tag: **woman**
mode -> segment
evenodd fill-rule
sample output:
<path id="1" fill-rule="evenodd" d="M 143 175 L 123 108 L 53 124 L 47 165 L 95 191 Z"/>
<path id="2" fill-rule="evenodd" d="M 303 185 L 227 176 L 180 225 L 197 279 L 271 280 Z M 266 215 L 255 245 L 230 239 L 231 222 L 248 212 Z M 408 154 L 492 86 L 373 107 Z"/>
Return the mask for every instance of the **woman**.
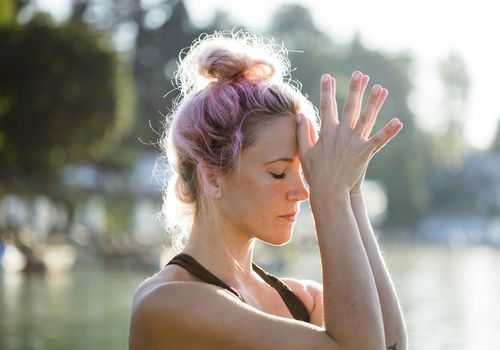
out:
<path id="1" fill-rule="evenodd" d="M 339 119 L 335 98 L 335 79 L 326 74 L 321 79 L 320 117 L 321 127 L 317 137 L 316 117 L 311 105 L 297 89 L 282 79 L 288 72 L 286 52 L 256 34 L 239 33 L 216 33 L 197 40 L 181 61 L 177 77 L 182 95 L 171 121 L 164 145 L 174 172 L 168 187 L 165 208 L 174 209 L 172 198 L 183 205 L 184 211 L 174 210 L 168 218 L 189 234 L 181 253 L 139 287 L 134 298 L 129 341 L 129 349 L 406 349 L 405 327 L 395 292 L 369 223 L 360 189 L 370 160 L 403 126 L 394 118 L 373 136 L 369 136 L 388 91 L 377 84 L 373 87 L 361 113 L 362 98 L 369 78 L 360 72 L 353 72 L 345 105 Z M 285 245 L 290 239 L 301 201 L 310 200 L 322 262 L 323 285 L 310 281 L 277 278 L 265 272 L 252 262 L 255 239 L 274 245 Z M 309 186 L 309 191 L 303 180 L 302 172 Z"/>

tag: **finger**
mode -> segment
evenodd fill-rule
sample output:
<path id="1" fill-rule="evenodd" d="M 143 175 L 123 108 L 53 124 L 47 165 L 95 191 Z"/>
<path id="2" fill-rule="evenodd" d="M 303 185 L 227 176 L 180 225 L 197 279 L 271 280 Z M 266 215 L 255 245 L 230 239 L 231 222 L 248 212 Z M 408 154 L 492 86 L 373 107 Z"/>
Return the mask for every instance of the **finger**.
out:
<path id="1" fill-rule="evenodd" d="M 388 90 L 384 88 L 382 88 L 380 92 L 380 93 L 374 113 L 370 118 L 367 124 L 367 126 L 364 133 L 364 137 L 368 138 L 373 128 L 376 121 L 376 119 L 380 110 L 388 95 Z"/>
<path id="2" fill-rule="evenodd" d="M 312 124 L 312 121 L 308 119 L 308 118 L 303 115 L 303 116 L 306 120 L 308 125 L 310 139 L 312 143 L 312 145 L 316 144 L 317 140 L 317 136 L 316 131 Z"/>
<path id="3" fill-rule="evenodd" d="M 311 133 L 310 129 L 312 129 L 307 118 L 303 114 L 299 113 L 296 117 L 297 123 L 297 131 L 296 129 L 297 137 L 299 155 L 299 159 L 303 159 L 303 157 L 309 150 L 314 145 L 313 140 L 311 137 Z M 314 129 L 313 132 L 314 134 Z"/>
<path id="4" fill-rule="evenodd" d="M 377 152 L 388 142 L 396 135 L 403 126 L 403 125 L 398 118 L 394 118 L 386 124 L 380 131 L 368 140 L 367 147 L 368 151 L 373 154 Z"/>
<path id="5" fill-rule="evenodd" d="M 334 125 L 338 124 L 338 120 L 334 106 L 333 101 L 335 93 L 335 84 L 331 82 L 331 78 L 328 74 L 324 74 L 321 79 L 320 111 L 321 125 L 320 134 L 322 134 Z"/>
<path id="6" fill-rule="evenodd" d="M 403 127 L 403 123 L 399 123 L 398 127 L 392 132 L 382 144 L 373 151 L 372 156 L 375 154 L 387 144 L 390 140 L 396 136 Z"/>
<path id="7" fill-rule="evenodd" d="M 365 132 L 372 119 L 376 117 L 376 112 L 380 95 L 382 89 L 380 85 L 376 84 L 372 88 L 368 97 L 368 99 L 363 112 L 360 117 L 358 122 L 355 128 L 355 133 L 358 135 L 365 135 Z"/>
<path id="8" fill-rule="evenodd" d="M 334 113 L 334 120 L 336 121 L 337 125 L 339 124 L 338 111 L 336 100 L 336 81 L 332 76 L 330 80 L 332 95 L 332 106 Z"/>
<path id="9" fill-rule="evenodd" d="M 350 82 L 348 94 L 343 108 L 341 121 L 340 122 L 341 127 L 343 126 L 344 128 L 353 125 L 354 116 L 356 109 L 357 102 L 360 94 L 361 87 L 362 73 L 356 70 L 353 74 Z"/>
<path id="10" fill-rule="evenodd" d="M 368 75 L 363 75 L 361 79 L 361 91 L 356 104 L 356 110 L 355 110 L 353 123 L 350 128 L 355 128 L 356 125 L 360 115 L 363 99 L 364 94 L 370 78 L 369 77 Z"/>

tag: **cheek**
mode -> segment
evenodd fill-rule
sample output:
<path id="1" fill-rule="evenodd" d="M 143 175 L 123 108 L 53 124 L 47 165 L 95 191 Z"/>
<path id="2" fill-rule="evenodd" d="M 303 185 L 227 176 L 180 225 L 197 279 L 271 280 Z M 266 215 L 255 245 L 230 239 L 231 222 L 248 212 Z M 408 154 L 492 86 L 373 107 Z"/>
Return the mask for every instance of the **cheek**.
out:
<path id="1" fill-rule="evenodd" d="M 231 185 L 231 189 L 226 197 L 227 201 L 225 204 L 226 210 L 239 217 L 244 219 L 247 224 L 268 226 L 272 220 L 283 208 L 283 204 L 279 202 L 284 198 L 283 189 L 279 182 L 274 179 L 267 179 L 265 175 L 260 176 L 241 178 L 240 181 Z"/>
<path id="2" fill-rule="evenodd" d="M 265 175 L 260 181 L 256 181 L 245 188 L 246 193 L 248 198 L 256 205 L 268 211 L 274 207 L 274 211 L 279 210 L 279 204 L 282 199 L 285 198 L 283 186 L 279 180 L 266 178 Z"/>

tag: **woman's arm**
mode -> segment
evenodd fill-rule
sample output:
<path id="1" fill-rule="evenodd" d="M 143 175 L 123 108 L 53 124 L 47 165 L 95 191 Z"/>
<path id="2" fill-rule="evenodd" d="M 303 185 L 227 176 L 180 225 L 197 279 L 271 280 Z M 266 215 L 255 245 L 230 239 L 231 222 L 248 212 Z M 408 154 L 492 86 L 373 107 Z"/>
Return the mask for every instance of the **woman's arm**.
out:
<path id="1" fill-rule="evenodd" d="M 325 329 L 332 338 L 350 342 L 354 348 L 364 348 L 385 349 L 385 340 L 382 313 L 373 273 L 361 237 L 350 201 L 350 192 L 366 167 L 372 154 L 382 147 L 397 134 L 402 125 L 395 118 L 369 140 L 364 135 L 364 130 L 376 119 L 376 114 L 372 113 L 379 95 L 372 92 L 368 99 L 367 109 L 370 113 L 360 116 L 358 106 L 362 100 L 362 73 L 355 72 L 351 81 L 341 120 L 339 121 L 335 99 L 335 81 L 327 75 L 322 78 L 320 106 L 321 128 L 318 140 L 307 119 L 299 116 L 298 134 L 299 154 L 306 179 L 310 186 L 310 201 L 316 228 L 322 264 L 323 274 Z"/>
<path id="2" fill-rule="evenodd" d="M 375 236 L 371 226 L 361 189 L 367 169 L 366 165 L 361 176 L 353 187 L 350 192 L 351 204 L 366 253 L 369 261 L 376 285 L 383 316 L 385 336 L 387 349 L 398 350 L 407 349 L 407 336 L 404 321 L 401 310 L 391 278 L 384 261 Z M 366 118 L 370 120 L 363 134 L 364 137 L 368 138 L 370 134 L 376 118 L 388 94 L 388 90 L 378 85 L 374 85 L 371 96 L 374 90 L 378 91 L 378 96 L 368 100 L 367 107 L 364 112 Z M 369 80 L 369 76 L 363 76 L 361 80 L 361 91 L 364 92 Z M 357 113 L 360 114 L 361 104 L 361 99 L 357 101 Z M 399 129 L 393 131 L 397 133 Z"/>
<path id="3" fill-rule="evenodd" d="M 349 200 L 349 194 L 345 191 L 335 190 L 330 194 L 324 189 L 319 193 L 311 190 L 311 205 L 315 221 L 323 273 L 323 297 L 325 328 L 332 338 L 347 341 L 357 345 L 353 348 L 383 349 L 385 342 L 382 313 L 374 279 Z"/>
<path id="4" fill-rule="evenodd" d="M 387 269 L 377 243 L 374 233 L 371 227 L 363 197 L 360 191 L 355 194 L 351 195 L 351 204 L 354 214 L 361 236 L 364 248 L 366 252 L 375 281 L 383 318 L 386 348 L 393 350 L 403 350 L 407 349 L 407 338 L 404 320 L 394 287 L 389 273 Z"/>

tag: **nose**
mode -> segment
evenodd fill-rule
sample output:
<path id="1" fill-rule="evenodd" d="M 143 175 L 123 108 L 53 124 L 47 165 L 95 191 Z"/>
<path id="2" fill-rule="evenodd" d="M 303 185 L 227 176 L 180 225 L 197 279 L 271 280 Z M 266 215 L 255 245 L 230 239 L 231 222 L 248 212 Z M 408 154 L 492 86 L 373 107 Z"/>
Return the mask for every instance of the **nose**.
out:
<path id="1" fill-rule="evenodd" d="M 302 176 L 298 173 L 295 178 L 294 182 L 291 189 L 288 191 L 287 195 L 287 199 L 293 201 L 304 201 L 308 199 L 309 197 L 309 192 L 304 183 Z"/>

